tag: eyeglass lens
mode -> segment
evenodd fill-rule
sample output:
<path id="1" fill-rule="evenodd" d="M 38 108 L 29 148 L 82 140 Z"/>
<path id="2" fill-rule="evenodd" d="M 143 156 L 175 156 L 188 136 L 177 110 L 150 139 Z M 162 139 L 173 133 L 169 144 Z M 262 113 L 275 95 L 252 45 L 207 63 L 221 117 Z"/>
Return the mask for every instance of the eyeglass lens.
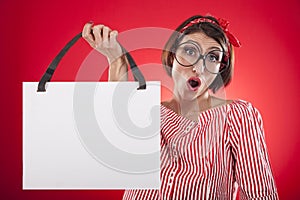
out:
<path id="1" fill-rule="evenodd" d="M 175 53 L 175 57 L 179 64 L 183 66 L 189 67 L 195 65 L 199 62 L 200 58 L 204 60 L 204 65 L 207 70 L 212 73 L 218 73 L 220 68 L 221 63 L 223 56 L 223 52 L 219 50 L 213 50 L 209 52 L 204 55 L 202 55 L 199 47 L 195 44 L 190 42 L 186 42 L 179 45 Z"/>

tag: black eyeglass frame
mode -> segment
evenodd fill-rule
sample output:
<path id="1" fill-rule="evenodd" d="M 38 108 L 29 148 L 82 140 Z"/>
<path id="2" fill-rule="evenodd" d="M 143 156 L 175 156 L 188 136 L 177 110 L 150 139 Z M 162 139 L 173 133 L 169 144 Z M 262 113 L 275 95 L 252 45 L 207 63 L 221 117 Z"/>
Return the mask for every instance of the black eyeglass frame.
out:
<path id="1" fill-rule="evenodd" d="M 193 41 L 188 41 L 179 44 L 175 46 L 173 53 L 173 55 L 175 59 L 181 66 L 186 67 L 191 67 L 198 63 L 200 59 L 203 59 L 204 68 L 210 73 L 215 74 L 219 74 L 221 73 L 227 68 L 228 64 L 223 62 L 224 56 L 226 56 L 226 52 L 219 50 L 213 50 L 203 55 L 201 53 L 198 58 L 193 64 L 185 65 L 181 63 L 180 62 L 176 56 L 176 52 L 179 46 L 186 44 L 191 44 L 195 46 L 199 52 L 201 52 L 199 47 L 197 43 Z M 214 51 L 219 51 L 223 53 L 223 57 L 222 57 L 221 61 L 217 61 L 220 63 L 220 67 L 219 71 L 215 73 L 216 72 L 211 72 L 211 71 L 207 69 L 205 61 L 207 55 L 210 55 L 208 54 Z"/>

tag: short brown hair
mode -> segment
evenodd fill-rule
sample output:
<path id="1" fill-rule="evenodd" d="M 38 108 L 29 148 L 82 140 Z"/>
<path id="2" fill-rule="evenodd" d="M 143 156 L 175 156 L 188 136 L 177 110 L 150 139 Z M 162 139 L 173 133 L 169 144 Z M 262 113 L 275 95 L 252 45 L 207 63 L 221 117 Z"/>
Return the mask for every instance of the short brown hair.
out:
<path id="1" fill-rule="evenodd" d="M 219 73 L 216 78 L 213 82 L 209 87 L 214 93 L 223 86 L 227 86 L 230 82 L 232 78 L 233 73 L 234 59 L 234 53 L 232 45 L 229 42 L 224 32 L 220 26 L 218 21 L 214 17 L 197 15 L 191 17 L 183 22 L 182 24 L 177 27 L 170 37 L 165 46 L 163 50 L 161 60 L 162 58 L 162 63 L 168 75 L 172 77 L 172 67 L 174 59 L 174 53 L 177 46 L 182 40 L 185 35 L 191 34 L 197 32 L 202 32 L 208 36 L 212 38 L 220 44 L 226 56 L 222 59 L 222 63 L 226 65 L 226 68 Z M 202 22 L 194 24 L 187 28 L 181 33 L 181 30 L 192 21 L 199 18 L 205 18 L 214 21 L 215 23 L 206 22 Z"/>

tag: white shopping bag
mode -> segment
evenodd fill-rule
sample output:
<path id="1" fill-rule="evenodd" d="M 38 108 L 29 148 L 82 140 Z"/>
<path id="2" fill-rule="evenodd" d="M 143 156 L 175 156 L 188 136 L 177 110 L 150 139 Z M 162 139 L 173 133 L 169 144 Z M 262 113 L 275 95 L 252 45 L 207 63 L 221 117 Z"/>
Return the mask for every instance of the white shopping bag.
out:
<path id="1" fill-rule="evenodd" d="M 66 52 L 80 37 L 79 34 L 64 48 L 51 64 L 40 82 L 23 82 L 23 189 L 127 189 L 131 188 L 142 189 L 158 189 L 160 185 L 159 177 L 160 122 L 160 82 L 145 82 L 141 74 L 130 55 L 126 52 L 133 73 L 138 82 L 49 82 L 60 60 Z"/>

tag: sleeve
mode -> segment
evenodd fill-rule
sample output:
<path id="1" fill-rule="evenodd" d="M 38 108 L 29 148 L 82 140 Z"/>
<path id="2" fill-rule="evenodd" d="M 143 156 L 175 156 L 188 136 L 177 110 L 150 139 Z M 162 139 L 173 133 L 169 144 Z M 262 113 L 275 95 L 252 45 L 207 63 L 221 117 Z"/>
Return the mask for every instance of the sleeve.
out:
<path id="1" fill-rule="evenodd" d="M 234 173 L 235 179 L 240 188 L 240 199 L 262 199 L 260 200 L 278 199 L 278 195 L 271 169 L 265 140 L 262 119 L 258 110 L 249 103 L 244 102 L 239 105 L 233 107 L 228 115 L 228 119 L 230 130 L 230 141 L 235 162 L 234 167 L 235 175 Z"/>

